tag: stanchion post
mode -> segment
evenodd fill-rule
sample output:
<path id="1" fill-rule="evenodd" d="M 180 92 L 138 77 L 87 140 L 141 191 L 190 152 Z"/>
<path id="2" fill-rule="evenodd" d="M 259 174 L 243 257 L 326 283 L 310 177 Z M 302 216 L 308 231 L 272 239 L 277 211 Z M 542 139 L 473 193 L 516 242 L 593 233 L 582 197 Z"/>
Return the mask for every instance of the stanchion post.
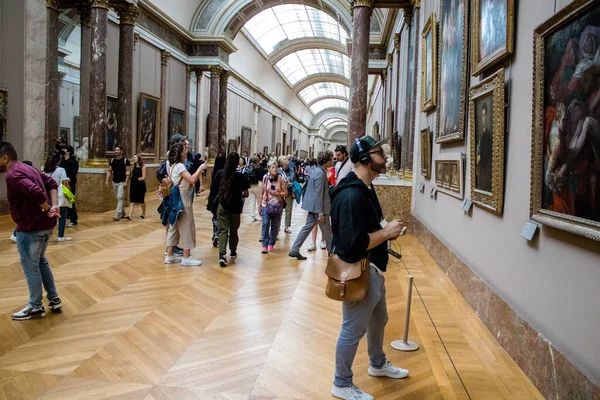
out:
<path id="1" fill-rule="evenodd" d="M 404 338 L 401 340 L 392 341 L 391 345 L 394 349 L 402 351 L 416 351 L 420 346 L 416 343 L 408 340 L 409 327 L 410 323 L 410 315 L 412 295 L 413 277 L 409 276 L 408 298 L 407 299 L 406 308 L 405 325 Z"/>

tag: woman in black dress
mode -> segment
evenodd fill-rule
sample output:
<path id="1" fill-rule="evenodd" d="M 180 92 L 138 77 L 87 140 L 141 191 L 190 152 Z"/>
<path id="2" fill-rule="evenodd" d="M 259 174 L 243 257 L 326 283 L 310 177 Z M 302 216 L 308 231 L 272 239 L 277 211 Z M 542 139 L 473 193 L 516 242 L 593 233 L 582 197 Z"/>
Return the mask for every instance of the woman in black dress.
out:
<path id="1" fill-rule="evenodd" d="M 130 221 L 136 204 L 140 204 L 142 209 L 141 219 L 145 219 L 146 207 L 145 201 L 146 187 L 145 181 L 146 179 L 146 167 L 144 164 L 141 156 L 138 154 L 133 156 L 132 169 L 132 176 L 130 186 L 130 204 L 129 215 L 124 218 Z"/>

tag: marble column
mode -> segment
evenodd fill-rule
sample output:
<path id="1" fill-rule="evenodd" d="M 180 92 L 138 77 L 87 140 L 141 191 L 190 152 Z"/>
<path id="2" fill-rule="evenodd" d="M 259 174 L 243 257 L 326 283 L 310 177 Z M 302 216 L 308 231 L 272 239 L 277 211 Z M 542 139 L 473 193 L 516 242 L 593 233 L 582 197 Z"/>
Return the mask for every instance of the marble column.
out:
<path id="1" fill-rule="evenodd" d="M 202 157 L 207 157 L 205 150 L 206 144 L 205 138 L 200 139 L 200 128 L 204 125 L 205 121 L 201 117 L 202 114 L 200 105 L 201 101 L 201 81 L 203 74 L 202 70 L 199 69 L 195 70 L 196 82 L 196 123 L 195 128 L 196 138 L 197 144 L 196 144 L 198 152 L 199 152 L 204 156 Z"/>
<path id="2" fill-rule="evenodd" d="M 45 101 L 46 107 L 45 118 L 46 122 L 44 154 L 54 151 L 54 139 L 59 136 L 59 128 L 60 108 L 59 93 L 60 79 L 58 70 L 59 22 L 59 0 L 46 0 L 47 14 L 47 31 L 46 54 L 46 80 Z"/>
<path id="3" fill-rule="evenodd" d="M 353 37 L 351 62 L 350 95 L 349 126 L 348 139 L 349 149 L 356 138 L 364 136 L 366 132 L 368 79 L 368 54 L 370 22 L 371 18 L 373 2 L 372 0 L 354 0 L 352 7 L 354 16 L 353 23 Z"/>
<path id="4" fill-rule="evenodd" d="M 134 28 L 138 13 L 138 9 L 136 5 L 132 4 L 124 4 L 118 6 L 116 10 L 120 18 L 119 53 L 118 92 L 118 142 L 121 146 L 126 157 L 132 158 L 137 151 L 134 138 L 133 129 L 133 77 L 134 45 Z"/>
<path id="5" fill-rule="evenodd" d="M 80 147 L 83 143 L 83 137 L 88 138 L 88 150 L 89 148 L 90 124 L 90 74 L 91 52 L 91 10 L 88 4 L 80 5 L 81 23 L 81 48 L 80 71 L 80 107 L 79 126 L 75 128 L 80 139 Z"/>
<path id="6" fill-rule="evenodd" d="M 89 87 L 90 93 L 90 131 L 89 156 L 88 165 L 94 167 L 104 167 L 108 164 L 105 158 L 106 118 L 106 86 L 107 44 L 106 44 L 108 24 L 108 12 L 109 4 L 108 0 L 91 0 L 91 46 L 90 79 Z"/>
<path id="7" fill-rule="evenodd" d="M 190 104 L 191 82 L 191 76 L 192 70 L 190 66 L 186 66 L 186 87 L 185 106 L 184 111 L 185 109 L 185 117 L 183 125 L 183 135 L 189 135 Z M 197 146 L 197 142 L 192 145 Z M 197 135 L 196 138 L 197 141 Z"/>
<path id="8" fill-rule="evenodd" d="M 254 154 L 258 153 L 258 135 L 259 119 L 261 108 L 261 106 L 257 104 L 254 104 L 254 119 L 253 123 L 252 144 L 252 154 Z"/>
<path id="9" fill-rule="evenodd" d="M 223 70 L 220 75 L 219 90 L 219 110 L 218 143 L 218 148 L 219 152 L 225 152 L 227 148 L 227 116 L 228 84 L 228 80 L 231 73 L 227 70 Z"/>
<path id="10" fill-rule="evenodd" d="M 207 140 L 208 156 L 208 162 L 213 164 L 218 151 L 218 140 L 219 118 L 219 107 L 220 103 L 219 99 L 220 95 L 219 91 L 220 87 L 220 75 L 223 71 L 223 68 L 219 66 L 214 66 L 210 68 L 211 73 L 210 98 L 209 119 Z"/>
<path id="11" fill-rule="evenodd" d="M 161 159 L 165 158 L 167 153 L 169 150 L 169 144 L 171 139 L 171 135 L 168 131 L 168 109 L 167 105 L 168 103 L 167 99 L 168 65 L 168 61 L 170 57 L 170 52 L 166 50 L 161 50 L 161 76 L 160 99 L 160 127 L 159 152 L 158 158 Z"/>

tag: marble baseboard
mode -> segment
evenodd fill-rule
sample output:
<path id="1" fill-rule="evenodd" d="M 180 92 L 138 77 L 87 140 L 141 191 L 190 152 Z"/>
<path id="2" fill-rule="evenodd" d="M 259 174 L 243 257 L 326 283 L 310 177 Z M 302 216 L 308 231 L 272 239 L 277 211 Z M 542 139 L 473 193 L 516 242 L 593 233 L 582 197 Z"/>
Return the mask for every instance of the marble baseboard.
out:
<path id="1" fill-rule="evenodd" d="M 412 222 L 413 232 L 471 306 L 492 334 L 543 395 L 549 399 L 600 399 L 600 389 L 582 373 L 564 356 L 526 322 L 482 280 L 414 216 Z"/>
<path id="2" fill-rule="evenodd" d="M 379 185 L 374 185 L 380 203 L 382 207 L 384 216 L 388 221 L 394 219 L 400 219 L 407 223 L 409 223 L 412 217 L 411 210 L 412 186 L 401 186 Z"/>

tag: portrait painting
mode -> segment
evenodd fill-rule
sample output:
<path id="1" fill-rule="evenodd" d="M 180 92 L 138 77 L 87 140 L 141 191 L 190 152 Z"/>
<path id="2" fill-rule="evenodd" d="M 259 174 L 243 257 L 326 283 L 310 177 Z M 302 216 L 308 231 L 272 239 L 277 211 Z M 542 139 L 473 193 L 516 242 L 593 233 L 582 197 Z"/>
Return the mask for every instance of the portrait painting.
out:
<path id="1" fill-rule="evenodd" d="M 282 145 L 281 143 L 277 143 L 276 146 L 276 155 L 278 158 L 281 154 L 282 156 Z"/>
<path id="2" fill-rule="evenodd" d="M 442 171 L 443 163 L 440 161 L 436 161 L 435 164 L 435 178 L 436 184 L 441 185 L 443 180 L 443 175 Z"/>
<path id="3" fill-rule="evenodd" d="M 429 179 L 431 174 L 431 133 L 428 127 L 427 129 L 422 130 L 420 135 L 421 141 L 421 174 L 427 179 Z"/>
<path id="4" fill-rule="evenodd" d="M 550 226 L 600 241 L 600 102 L 600 3 L 590 0 L 575 0 L 534 31 L 534 96 L 533 100 L 534 116 L 532 139 L 532 160 L 531 209 L 532 219 Z"/>
<path id="5" fill-rule="evenodd" d="M 232 139 L 231 139 L 229 140 L 228 141 L 227 150 L 227 154 L 230 154 L 237 151 L 237 144 L 236 140 Z"/>
<path id="6" fill-rule="evenodd" d="M 472 70 L 473 76 L 478 76 L 485 70 L 509 56 L 513 51 L 514 9 L 514 0 L 473 0 L 473 5 Z"/>
<path id="7" fill-rule="evenodd" d="M 242 127 L 241 138 L 241 147 L 242 155 L 244 151 L 245 152 L 251 153 L 251 147 L 252 149 L 251 142 L 252 131 L 250 128 L 246 127 Z"/>
<path id="8" fill-rule="evenodd" d="M 443 165 L 442 169 L 443 173 L 443 180 L 442 185 L 445 189 L 450 187 L 451 175 L 451 166 L 449 162 L 444 162 Z"/>
<path id="9" fill-rule="evenodd" d="M 114 154 L 115 147 L 118 143 L 118 98 L 111 96 L 107 96 L 106 119 L 106 127 L 105 146 L 105 150 L 108 155 Z"/>
<path id="10" fill-rule="evenodd" d="M 59 130 L 59 136 L 61 140 L 62 143 L 65 143 L 70 144 L 70 128 L 64 127 L 60 127 Z"/>
<path id="11" fill-rule="evenodd" d="M 469 0 L 442 0 L 440 6 L 441 26 L 441 34 L 439 46 L 439 65 L 438 69 L 439 95 L 439 104 L 437 108 L 437 132 L 436 143 L 442 143 L 464 139 L 464 125 L 466 101 L 467 77 L 467 57 Z"/>
<path id="12" fill-rule="evenodd" d="M 463 199 L 464 195 L 464 153 L 443 153 L 444 160 L 435 160 L 436 176 L 436 183 L 438 191 L 456 198 Z"/>
<path id="13" fill-rule="evenodd" d="M 7 141 L 7 126 L 8 106 L 7 108 L 8 100 L 8 92 L 6 89 L 0 88 L 0 141 Z"/>
<path id="14" fill-rule="evenodd" d="M 505 102 L 505 74 L 503 68 L 495 74 L 477 84 L 470 89 L 469 108 L 469 126 L 471 199 L 473 203 L 497 214 L 502 215 L 504 183 Z"/>
<path id="15" fill-rule="evenodd" d="M 149 95 L 150 94 L 141 93 L 138 120 L 138 145 L 141 153 L 147 155 L 156 155 L 157 151 L 157 141 L 160 129 L 160 99 L 157 97 Z"/>
<path id="16" fill-rule="evenodd" d="M 455 191 L 458 191 L 459 187 L 458 165 L 458 163 L 457 162 L 453 162 L 449 164 L 450 168 L 450 188 Z"/>
<path id="17" fill-rule="evenodd" d="M 421 108 L 423 112 L 431 110 L 436 107 L 437 101 L 437 29 L 436 14 L 432 12 L 423 30 L 421 44 L 422 50 L 421 71 Z"/>
<path id="18" fill-rule="evenodd" d="M 269 154 L 269 150 L 268 146 L 264 146 L 263 151 L 263 155 L 266 156 Z"/>
<path id="19" fill-rule="evenodd" d="M 172 107 L 170 107 L 169 114 L 168 130 L 169 134 L 168 137 L 168 141 L 175 134 L 181 134 L 185 136 L 184 130 L 185 128 L 184 124 L 185 118 L 185 111 Z"/>

